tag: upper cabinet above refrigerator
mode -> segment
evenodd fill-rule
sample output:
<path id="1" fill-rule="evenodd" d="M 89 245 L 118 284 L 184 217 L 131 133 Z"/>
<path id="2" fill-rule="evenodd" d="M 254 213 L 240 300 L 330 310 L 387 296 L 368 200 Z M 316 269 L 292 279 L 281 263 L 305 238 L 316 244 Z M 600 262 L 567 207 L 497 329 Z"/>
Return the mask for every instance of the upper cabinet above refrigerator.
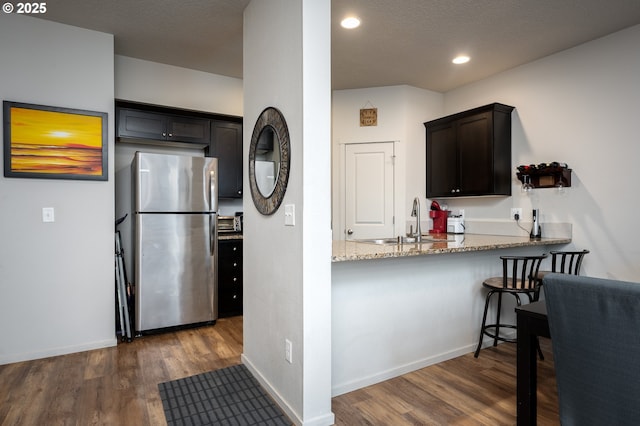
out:
<path id="1" fill-rule="evenodd" d="M 202 144 L 204 148 L 210 144 L 210 120 L 199 118 L 186 117 L 175 115 L 147 112 L 124 108 L 118 109 L 118 136 L 121 138 L 136 138 L 163 141 Z"/>
<path id="2" fill-rule="evenodd" d="M 117 142 L 121 143 L 202 149 L 205 156 L 218 158 L 220 183 L 219 198 L 242 198 L 243 174 L 242 147 L 242 117 L 232 116 L 139 103 L 128 101 L 116 100 L 116 116 Z"/>

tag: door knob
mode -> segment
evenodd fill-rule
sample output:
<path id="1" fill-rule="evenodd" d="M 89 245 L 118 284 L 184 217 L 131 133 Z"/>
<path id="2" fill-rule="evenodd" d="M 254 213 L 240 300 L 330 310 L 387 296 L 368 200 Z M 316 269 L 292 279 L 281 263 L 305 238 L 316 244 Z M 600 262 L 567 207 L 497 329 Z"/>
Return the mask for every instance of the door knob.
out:
<path id="1" fill-rule="evenodd" d="M 353 233 L 353 231 L 350 227 L 348 230 L 347 228 L 347 233 L 348 235 L 352 235 Z"/>

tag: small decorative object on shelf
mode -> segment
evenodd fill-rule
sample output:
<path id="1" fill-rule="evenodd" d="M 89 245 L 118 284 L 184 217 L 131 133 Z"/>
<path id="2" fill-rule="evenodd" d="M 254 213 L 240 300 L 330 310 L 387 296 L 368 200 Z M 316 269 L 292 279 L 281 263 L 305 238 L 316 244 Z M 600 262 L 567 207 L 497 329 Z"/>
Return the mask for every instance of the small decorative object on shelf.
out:
<path id="1" fill-rule="evenodd" d="M 541 163 L 537 165 L 533 164 L 527 165 L 519 165 L 517 168 L 517 178 L 524 184 L 529 184 L 534 188 L 552 188 L 561 189 L 565 187 L 571 187 L 571 175 L 572 169 L 568 168 L 566 163 L 553 162 L 551 163 Z"/>

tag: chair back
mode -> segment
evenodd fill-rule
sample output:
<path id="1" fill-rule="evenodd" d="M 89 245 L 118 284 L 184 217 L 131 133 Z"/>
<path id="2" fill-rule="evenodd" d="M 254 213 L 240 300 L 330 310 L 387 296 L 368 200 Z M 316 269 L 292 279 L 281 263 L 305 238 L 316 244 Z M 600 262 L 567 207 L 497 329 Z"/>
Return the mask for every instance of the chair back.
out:
<path id="1" fill-rule="evenodd" d="M 582 262 L 585 255 L 589 253 L 589 250 L 584 250 L 582 251 L 550 251 L 552 258 L 552 272 L 579 275 Z"/>
<path id="2" fill-rule="evenodd" d="M 560 421 L 562 425 L 637 425 L 640 420 L 640 311 L 640 284 L 563 274 L 549 274 L 543 279 L 557 381 Z"/>
<path id="3" fill-rule="evenodd" d="M 507 290 L 534 290 L 538 282 L 536 278 L 540 267 L 541 261 L 548 256 L 545 254 L 534 256 L 500 256 L 503 262 L 503 288 Z"/>

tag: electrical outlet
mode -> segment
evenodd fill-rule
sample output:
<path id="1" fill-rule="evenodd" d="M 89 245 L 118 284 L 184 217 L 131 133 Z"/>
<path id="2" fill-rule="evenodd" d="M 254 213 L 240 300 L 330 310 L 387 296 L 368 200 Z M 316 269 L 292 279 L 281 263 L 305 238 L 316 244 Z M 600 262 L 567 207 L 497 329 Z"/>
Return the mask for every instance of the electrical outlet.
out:
<path id="1" fill-rule="evenodd" d="M 522 208 L 511 208 L 511 214 L 510 218 L 513 220 L 516 220 L 516 215 L 518 215 L 518 219 L 522 219 Z"/>
<path id="2" fill-rule="evenodd" d="M 285 360 L 290 363 L 292 363 L 292 343 L 289 339 L 285 339 Z"/>

